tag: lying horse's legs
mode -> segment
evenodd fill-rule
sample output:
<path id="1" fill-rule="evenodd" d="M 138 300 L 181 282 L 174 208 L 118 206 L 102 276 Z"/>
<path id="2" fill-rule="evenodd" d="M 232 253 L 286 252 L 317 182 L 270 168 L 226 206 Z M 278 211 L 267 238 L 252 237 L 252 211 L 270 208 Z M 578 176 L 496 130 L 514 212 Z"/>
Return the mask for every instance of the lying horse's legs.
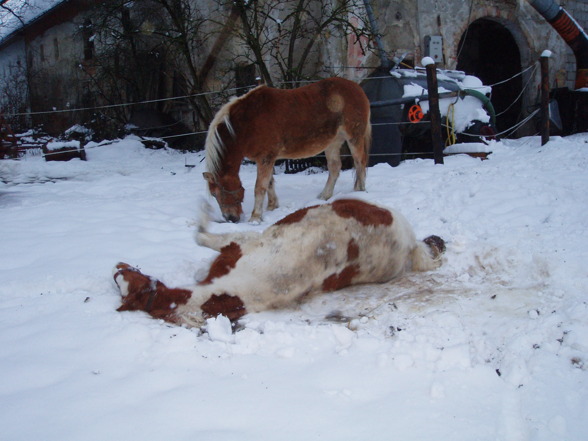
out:
<path id="1" fill-rule="evenodd" d="M 327 200 L 332 197 L 335 184 L 339 176 L 342 164 L 341 163 L 340 151 L 342 144 L 342 140 L 337 139 L 325 149 L 325 153 L 327 162 L 327 166 L 329 174 L 327 181 L 323 190 L 318 197 L 320 199 Z"/>
<path id="2" fill-rule="evenodd" d="M 215 234 L 208 231 L 208 227 L 210 220 L 211 207 L 207 202 L 203 201 L 201 208 L 197 230 L 195 235 L 195 239 L 198 245 L 210 248 L 217 251 L 233 242 L 242 245 L 259 237 L 260 233 L 256 232 L 242 232 Z"/>
<path id="3" fill-rule="evenodd" d="M 446 248 L 444 240 L 437 236 L 432 235 L 426 238 L 422 241 L 417 241 L 415 248 L 411 251 L 412 271 L 429 271 L 438 268 L 442 263 L 441 255 L 445 252 Z"/>
<path id="4" fill-rule="evenodd" d="M 265 196 L 270 186 L 270 182 L 273 178 L 273 170 L 274 160 L 264 159 L 257 162 L 257 176 L 254 193 L 255 193 L 254 208 L 249 222 L 260 222 L 263 211 L 263 204 Z M 275 193 L 272 186 L 270 197 L 275 199 Z M 271 202 L 277 203 L 277 198 Z"/>
<path id="5" fill-rule="evenodd" d="M 206 232 L 197 232 L 196 239 L 197 244 L 214 250 L 219 251 L 224 247 L 232 243 L 235 243 L 241 246 L 247 243 L 257 239 L 260 237 L 260 233 L 252 231 L 253 232 L 247 232 L 227 233 L 217 234 Z"/>

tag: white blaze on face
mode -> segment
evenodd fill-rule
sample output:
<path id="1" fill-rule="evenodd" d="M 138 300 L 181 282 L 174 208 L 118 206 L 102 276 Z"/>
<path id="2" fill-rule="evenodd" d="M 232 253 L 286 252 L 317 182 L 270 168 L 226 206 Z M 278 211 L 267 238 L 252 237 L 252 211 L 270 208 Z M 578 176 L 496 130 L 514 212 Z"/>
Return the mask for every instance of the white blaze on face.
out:
<path id="1" fill-rule="evenodd" d="M 128 294 L 129 283 L 127 282 L 121 272 L 118 268 L 114 268 L 113 273 L 113 275 L 115 282 L 119 288 L 122 297 L 125 298 Z"/>

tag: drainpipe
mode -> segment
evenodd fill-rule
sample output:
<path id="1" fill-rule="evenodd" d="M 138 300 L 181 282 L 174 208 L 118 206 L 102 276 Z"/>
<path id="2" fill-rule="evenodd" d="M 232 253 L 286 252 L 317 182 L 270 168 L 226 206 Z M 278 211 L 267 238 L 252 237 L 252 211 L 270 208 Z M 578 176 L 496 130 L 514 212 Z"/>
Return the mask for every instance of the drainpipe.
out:
<path id="1" fill-rule="evenodd" d="M 392 68 L 391 67 L 391 62 L 386 55 L 378 28 L 371 5 L 369 0 L 363 0 L 364 4 L 367 14 L 370 25 L 371 31 L 375 38 L 375 42 L 378 50 L 378 55 L 380 59 L 381 67 L 388 69 Z"/>
<path id="2" fill-rule="evenodd" d="M 558 5 L 552 0 L 527 0 L 551 25 L 571 48 L 576 58 L 576 77 L 575 88 L 578 89 L 588 87 L 588 37 L 586 33 L 578 23 L 569 15 L 567 11 Z"/>

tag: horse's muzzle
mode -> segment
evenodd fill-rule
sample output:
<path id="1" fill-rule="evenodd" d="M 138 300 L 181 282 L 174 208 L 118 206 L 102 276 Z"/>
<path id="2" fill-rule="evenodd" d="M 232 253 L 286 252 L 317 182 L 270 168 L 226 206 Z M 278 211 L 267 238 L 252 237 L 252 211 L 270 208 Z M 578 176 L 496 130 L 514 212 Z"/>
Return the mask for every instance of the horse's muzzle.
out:
<path id="1" fill-rule="evenodd" d="M 240 219 L 240 216 L 235 215 L 231 214 L 223 214 L 224 217 L 226 221 L 234 223 L 238 223 Z"/>

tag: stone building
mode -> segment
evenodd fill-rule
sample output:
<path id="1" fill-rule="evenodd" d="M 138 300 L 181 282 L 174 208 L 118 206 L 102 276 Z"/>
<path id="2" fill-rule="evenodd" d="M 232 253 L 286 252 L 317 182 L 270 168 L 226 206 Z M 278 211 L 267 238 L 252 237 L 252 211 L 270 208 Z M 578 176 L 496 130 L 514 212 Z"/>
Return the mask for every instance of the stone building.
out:
<path id="1" fill-rule="evenodd" d="M 111 115 L 117 112 L 121 119 L 129 121 L 146 110 L 171 117 L 158 120 L 158 124 L 179 121 L 190 130 L 202 130 L 206 112 L 194 111 L 202 108 L 202 102 L 192 102 L 188 99 L 165 101 L 166 98 L 188 95 L 196 90 L 213 91 L 251 84 L 260 73 L 232 33 L 240 26 L 239 17 L 232 15 L 229 7 L 219 8 L 217 0 L 192 2 L 200 17 L 216 19 L 202 23 L 206 38 L 192 40 L 191 66 L 159 40 L 157 31 L 161 15 L 138 7 L 143 2 L 129 2 L 130 7 L 116 11 L 118 31 L 134 49 L 131 53 L 112 43 L 114 29 L 97 31 L 98 18 L 90 0 L 55 0 L 51 7 L 13 31 L 0 33 L 0 105 L 7 116 L 32 112 L 28 124 L 42 124 L 49 132 L 58 133 L 73 124 L 99 118 L 96 108 L 125 102 L 151 101 L 141 107 L 111 107 Z M 542 51 L 548 49 L 553 53 L 550 63 L 551 86 L 573 88 L 576 68 L 574 54 L 565 42 L 527 0 L 397 0 L 370 0 L 383 49 L 387 57 L 404 66 L 418 66 L 424 55 L 432 56 L 441 68 L 463 70 L 494 86 L 492 100 L 502 116 L 502 127 L 510 126 L 522 118 L 537 101 L 538 69 L 533 69 Z M 331 33 L 320 36 L 307 77 L 338 75 L 359 81 L 382 63 L 377 50 L 364 52 L 354 36 L 343 38 Z M 588 24 L 588 1 L 576 0 L 559 2 L 585 29 Z M 105 60 L 121 72 L 107 71 Z M 185 75 L 189 69 L 197 71 L 198 75 Z M 363 1 L 357 1 L 358 9 L 363 7 Z M 217 103 L 211 100 L 211 112 Z M 274 23 L 280 24 L 279 13 Z M 70 109 L 88 109 L 74 112 Z"/>
<path id="2" fill-rule="evenodd" d="M 69 108 L 83 107 L 86 102 L 84 90 L 87 79 L 80 67 L 90 57 L 92 43 L 83 32 L 83 12 L 88 5 L 82 1 L 56 3 L 53 8 L 45 11 L 38 11 L 38 15 L 0 40 L 0 76 L 3 80 L 0 84 L 0 104 L 5 113 L 47 112 L 58 110 L 63 111 L 46 115 L 39 115 L 39 119 L 48 122 L 49 130 L 53 128 L 58 131 L 71 125 L 73 120 L 81 120 L 87 115 L 76 115 L 72 120 L 72 115 L 65 111 Z M 30 119 L 25 123 L 32 124 L 37 122 Z"/>

